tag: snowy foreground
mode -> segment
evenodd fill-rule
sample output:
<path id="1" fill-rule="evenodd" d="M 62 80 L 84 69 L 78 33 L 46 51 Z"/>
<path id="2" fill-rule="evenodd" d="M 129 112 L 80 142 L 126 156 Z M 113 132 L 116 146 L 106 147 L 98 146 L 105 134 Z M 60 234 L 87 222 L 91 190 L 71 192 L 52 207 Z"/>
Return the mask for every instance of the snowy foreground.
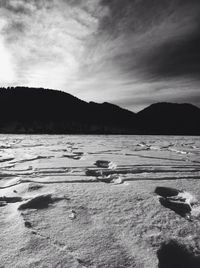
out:
<path id="1" fill-rule="evenodd" d="M 147 268 L 200 267 L 200 180 L 200 137 L 131 136 L 56 136 L 0 135 L 0 267 L 11 268 L 15 267 L 24 268 L 34 267 L 105 268 L 122 268 L 130 267 Z M 159 193 L 160 187 L 168 187 L 181 191 L 174 197 L 166 197 Z"/>

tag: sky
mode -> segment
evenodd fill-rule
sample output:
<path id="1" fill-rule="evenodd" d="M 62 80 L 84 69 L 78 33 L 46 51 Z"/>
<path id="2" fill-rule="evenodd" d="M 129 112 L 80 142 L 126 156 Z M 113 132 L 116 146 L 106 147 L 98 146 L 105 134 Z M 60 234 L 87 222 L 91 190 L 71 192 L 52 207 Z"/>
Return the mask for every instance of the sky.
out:
<path id="1" fill-rule="evenodd" d="M 18 86 L 41 87 L 62 90 L 86 101 L 105 102 L 110 102 L 136 112 L 155 102 L 166 102 L 191 103 L 200 107 L 200 0 L 195 0 L 0 0 L 0 87 Z"/>

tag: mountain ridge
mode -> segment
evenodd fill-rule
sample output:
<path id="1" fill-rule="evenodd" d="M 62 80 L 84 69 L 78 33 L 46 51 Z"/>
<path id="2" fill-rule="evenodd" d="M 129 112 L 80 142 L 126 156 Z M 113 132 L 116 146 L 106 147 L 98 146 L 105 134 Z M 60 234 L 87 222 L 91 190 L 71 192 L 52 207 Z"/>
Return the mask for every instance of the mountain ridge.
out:
<path id="1" fill-rule="evenodd" d="M 163 102 L 153 104 L 136 113 L 133 112 L 111 103 L 105 102 L 104 103 L 88 102 L 82 100 L 68 93 L 61 91 L 49 89 L 25 87 L 11 87 L 7 88 L 0 88 L 0 133 L 45 134 L 129 134 L 182 135 L 200 135 L 200 109 L 192 104 L 183 103 L 183 104 Z"/>

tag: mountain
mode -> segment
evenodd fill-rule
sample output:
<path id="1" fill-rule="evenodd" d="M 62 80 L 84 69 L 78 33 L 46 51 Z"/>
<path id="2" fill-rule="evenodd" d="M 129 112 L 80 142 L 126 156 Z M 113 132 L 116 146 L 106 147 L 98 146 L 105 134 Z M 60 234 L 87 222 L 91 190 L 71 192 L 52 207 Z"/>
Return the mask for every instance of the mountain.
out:
<path id="1" fill-rule="evenodd" d="M 153 104 L 141 111 L 137 114 L 139 119 L 138 128 L 144 134 L 180 134 L 191 135 L 200 134 L 200 109 L 195 106 L 191 104 L 187 104 L 165 103 L 157 103 Z"/>
<path id="2" fill-rule="evenodd" d="M 89 103 L 83 101 L 67 93 L 59 91 L 39 88 L 33 88 L 17 87 L 15 88 L 0 88 L 0 132 L 3 133 L 59 133 L 79 133 L 83 134 L 92 133 L 90 134 L 100 133 L 104 134 L 111 133 L 131 133 L 132 129 L 132 125 L 135 120 L 136 115 L 129 111 L 108 103 L 98 104 L 93 102 Z"/>
<path id="3" fill-rule="evenodd" d="M 0 88 L 0 133 L 16 133 L 39 134 L 47 133 L 48 134 L 165 134 L 196 135 L 200 135 L 200 109 L 190 104 L 183 104 L 161 103 L 154 104 L 148 107 L 136 114 L 128 110 L 120 108 L 119 106 L 105 102 L 101 104 L 93 102 L 85 102 L 67 93 L 61 91 L 39 88 L 14 87 L 16 88 Z"/>

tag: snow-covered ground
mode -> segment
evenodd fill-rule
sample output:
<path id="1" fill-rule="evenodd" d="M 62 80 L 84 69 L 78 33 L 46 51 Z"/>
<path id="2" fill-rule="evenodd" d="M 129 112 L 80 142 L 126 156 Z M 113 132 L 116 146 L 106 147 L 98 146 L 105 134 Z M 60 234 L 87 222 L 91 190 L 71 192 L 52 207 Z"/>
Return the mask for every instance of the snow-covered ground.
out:
<path id="1" fill-rule="evenodd" d="M 198 209 L 196 209 L 194 218 L 190 221 L 171 210 L 161 205 L 157 195 L 153 192 L 157 186 L 165 186 L 188 191 L 196 196 L 200 201 L 200 137 L 160 136 L 129 136 L 51 135 L 0 135 L 0 267 L 99 267 L 110 267 L 114 268 L 127 267 L 158 267 L 157 251 L 163 242 L 173 239 L 191 247 L 196 253 L 200 248 L 200 230 Z"/>
<path id="2" fill-rule="evenodd" d="M 7 186 L 18 180 L 22 181 L 27 179 L 35 181 L 47 181 L 51 182 L 57 176 L 65 180 L 75 180 L 84 181 L 90 179 L 86 174 L 86 170 L 95 170 L 98 175 L 99 169 L 93 164 L 98 160 L 106 160 L 114 162 L 117 166 L 111 173 L 121 176 L 125 181 L 141 179 L 164 179 L 187 178 L 195 178 L 199 176 L 200 154 L 200 141 L 199 137 L 192 137 L 140 136 L 26 136 L 0 135 L 0 165 L 1 187 Z M 105 170 L 106 174 L 110 172 Z M 102 175 L 105 173 L 103 169 Z"/>

